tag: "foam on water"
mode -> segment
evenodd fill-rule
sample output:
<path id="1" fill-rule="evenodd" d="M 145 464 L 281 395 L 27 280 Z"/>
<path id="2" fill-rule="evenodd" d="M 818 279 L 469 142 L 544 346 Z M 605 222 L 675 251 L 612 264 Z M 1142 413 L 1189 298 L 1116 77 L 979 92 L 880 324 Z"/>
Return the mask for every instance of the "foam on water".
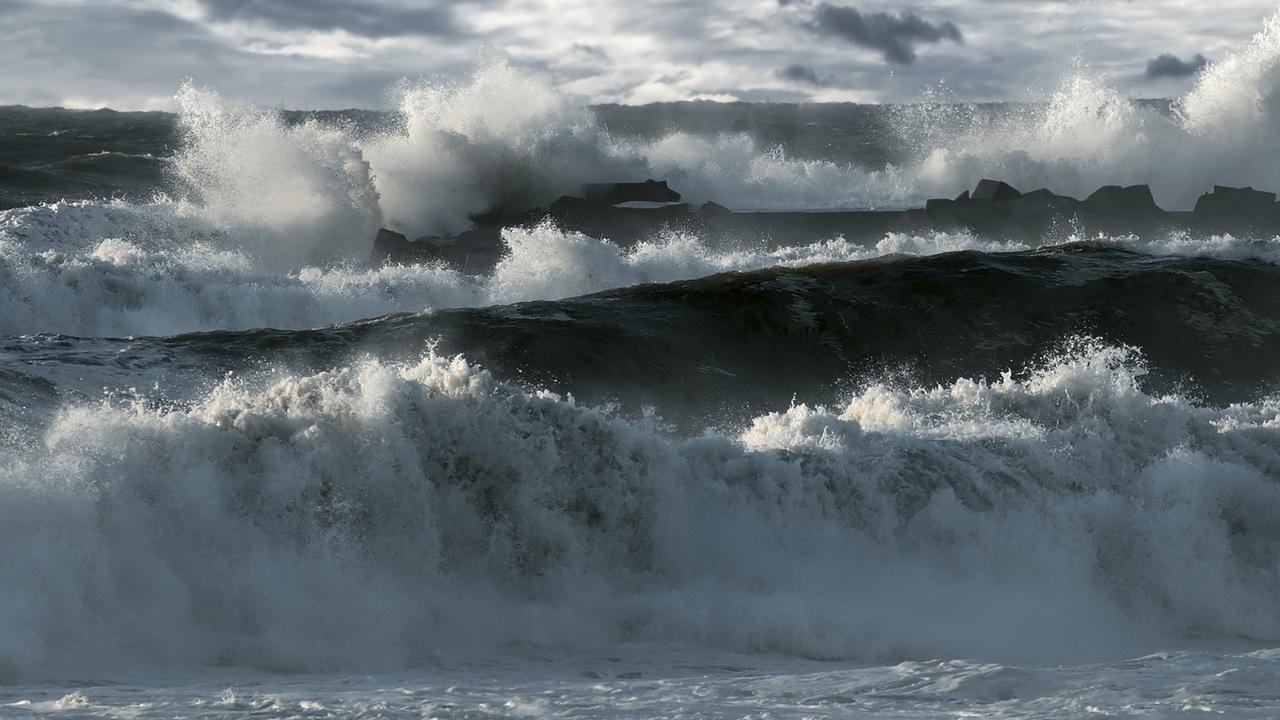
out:
<path id="1" fill-rule="evenodd" d="M 60 333 L 81 336 L 167 335 L 193 331 L 266 327 L 301 329 L 401 312 L 563 298 L 623 286 L 690 279 L 721 272 L 863 260 L 898 254 L 927 255 L 964 250 L 1008 252 L 1032 249 L 1027 243 L 987 241 L 964 233 L 889 234 L 872 243 L 841 238 L 798 247 L 712 248 L 693 235 L 667 232 L 626 250 L 612 243 L 548 226 L 503 231 L 509 253 L 490 276 L 472 277 L 435 265 L 369 267 L 359 264 L 303 266 L 293 270 L 276 270 L 184 202 L 162 201 L 149 204 L 79 201 L 0 211 L 0 334 Z M 1126 236 L 1098 240 L 1153 254 L 1195 255 L 1280 262 L 1280 241 L 1220 236 L 1175 235 L 1158 241 Z"/>
<path id="2" fill-rule="evenodd" d="M 477 304 L 484 298 L 481 290 L 456 273 L 431 266 L 373 268 L 335 265 L 279 271 L 237 242 L 232 232 L 207 224 L 202 213 L 190 214 L 187 205 L 162 201 L 151 205 L 83 201 L 0 212 L 0 334 L 58 333 L 85 336 L 165 335 L 202 330 L 263 327 L 308 328 L 406 310 Z"/>
<path id="3" fill-rule="evenodd" d="M 67 407 L 43 436 L 3 454 L 0 478 L 0 667 L 8 678 L 81 670 L 197 666 L 212 663 L 297 670 L 397 668 L 455 651 L 474 653 L 516 642 L 561 649 L 604 647 L 621 641 L 676 642 L 714 649 L 867 660 L 949 657 L 1049 661 L 1110 656 L 1178 643 L 1190 636 L 1280 641 L 1280 486 L 1280 406 L 1273 401 L 1214 409 L 1141 392 L 1141 365 L 1129 350 L 1085 345 L 1026 377 L 905 391 L 874 385 L 835 409 L 798 407 L 757 418 L 744 433 L 680 439 L 550 395 L 519 392 L 458 359 L 429 356 L 414 366 L 364 363 L 324 374 L 227 383 L 187 406 L 108 401 Z"/>
<path id="4" fill-rule="evenodd" d="M 739 720 L 744 717 L 836 717 L 871 720 L 942 720 L 955 717 L 1072 719 L 1090 715 L 1164 718 L 1204 712 L 1234 718 L 1274 718 L 1277 705 L 1273 679 L 1280 670 L 1280 656 L 1274 651 L 1160 653 L 1113 663 L 1040 667 L 958 660 L 939 660 L 870 666 L 631 645 L 624 655 L 538 653 L 512 647 L 503 659 L 450 660 L 419 671 L 354 676 L 326 674 L 251 676 L 233 670 L 42 685 L 31 687 L 0 687 L 0 706 L 10 713 L 108 715 L 134 718 L 239 717 L 246 713 L 297 716 L 347 715 L 452 720 L 479 716 L 532 714 L 540 718 L 689 718 Z"/>
<path id="5" fill-rule="evenodd" d="M 272 327 L 291 329 L 314 327 L 399 312 L 559 298 L 645 282 L 667 282 L 725 271 L 864 259 L 892 253 L 928 254 L 961 249 L 1001 250 L 1026 248 L 983 241 L 965 235 L 889 236 L 868 248 L 841 238 L 802 247 L 749 250 L 712 249 L 688 235 L 668 234 L 625 251 L 612 243 L 545 226 L 504 232 L 510 252 L 491 277 L 471 277 L 433 264 L 371 268 L 358 263 L 302 267 L 279 271 L 237 242 L 232 231 L 211 224 L 187 203 L 164 201 L 147 204 L 77 201 L 0 212 L 0 334 L 60 333 L 82 336 L 162 335 L 203 330 Z"/>

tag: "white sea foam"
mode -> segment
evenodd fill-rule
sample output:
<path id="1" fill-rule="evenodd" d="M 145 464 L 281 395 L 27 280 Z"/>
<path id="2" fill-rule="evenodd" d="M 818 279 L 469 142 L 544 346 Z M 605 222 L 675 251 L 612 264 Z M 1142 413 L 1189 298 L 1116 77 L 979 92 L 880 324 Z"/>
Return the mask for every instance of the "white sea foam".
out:
<path id="1" fill-rule="evenodd" d="M 338 265 L 278 271 L 234 240 L 226 230 L 208 224 L 201 213 L 190 214 L 184 204 L 165 202 L 150 204 L 71 202 L 7 211 L 0 214 L 0 334 L 62 333 L 83 336 L 158 335 L 202 330 L 264 327 L 307 328 L 405 310 L 419 311 L 432 307 L 478 304 L 483 292 L 457 273 L 429 266 L 372 268 Z"/>
<path id="2" fill-rule="evenodd" d="M 72 712 L 142 719 L 182 716 L 237 718 L 247 713 L 296 716 L 375 715 L 381 718 L 461 720 L 481 714 L 530 715 L 548 719 L 592 717 L 673 720 L 694 716 L 716 720 L 737 720 L 744 717 L 837 717 L 865 720 L 926 720 L 971 716 L 1001 720 L 1073 720 L 1082 716 L 1167 718 L 1196 713 L 1242 719 L 1270 720 L 1277 712 L 1273 678 L 1280 672 L 1280 654 L 1275 651 L 1167 652 L 1102 664 L 1028 666 L 951 659 L 881 665 L 813 661 L 631 644 L 623 652 L 567 654 L 533 648 L 507 648 L 502 658 L 449 659 L 422 670 L 375 674 L 249 674 L 235 669 L 113 677 L 111 681 L 0 687 L 0 705 L 7 713 L 38 715 Z"/>
<path id="3" fill-rule="evenodd" d="M 888 236 L 868 247 L 840 238 L 797 248 L 711 249 L 693 236 L 669 233 L 626 250 L 607 241 L 560 231 L 549 225 L 504 232 L 510 252 L 490 277 L 472 277 L 435 265 L 368 267 L 354 263 L 280 270 L 267 265 L 186 203 L 162 201 L 144 205 L 79 201 L 0 211 L 0 334 L 60 333 L 84 336 L 160 335 L 203 330 L 272 327 L 289 329 L 315 327 L 392 313 L 558 298 L 646 282 L 668 282 L 726 271 L 856 260 L 897 253 L 927 254 L 963 249 L 999 250 L 1024 248 L 979 240 L 966 235 Z"/>
<path id="4" fill-rule="evenodd" d="M 682 441 L 551 396 L 518 392 L 459 360 L 429 356 L 417 365 L 362 364 L 314 376 L 226 384 L 183 409 L 107 402 L 68 407 L 43 436 L 0 460 L 0 667 L 6 675 L 224 663 L 296 670 L 395 668 L 454 651 L 473 653 L 515 642 L 560 649 L 602 647 L 621 641 L 679 642 L 714 649 L 868 660 L 946 657 L 1051 661 L 1116 655 L 1179 643 L 1189 636 L 1280 641 L 1274 598 L 1280 590 L 1280 405 L 1271 402 L 1220 409 L 1146 395 L 1138 387 L 1142 367 L 1127 350 L 1086 346 L 1027 377 L 906 391 L 872 386 L 836 409 L 797 407 L 758 418 L 741 436 L 708 435 Z"/>
<path id="5" fill-rule="evenodd" d="M 690 279 L 722 272 L 864 260 L 895 254 L 929 255 L 956 251 L 1009 252 L 1033 249 L 1025 243 L 984 240 L 964 233 L 889 234 L 874 242 L 838 238 L 797 247 L 744 246 L 740 248 L 709 247 L 693 235 L 668 232 L 626 250 L 610 242 L 546 226 L 504 231 L 508 253 L 490 276 L 474 277 L 435 265 L 368 267 L 358 264 L 305 266 L 292 270 L 273 270 L 184 203 L 164 201 L 144 205 L 80 201 L 0 211 L 0 334 L 58 333 L 85 336 L 163 335 L 205 330 L 268 327 L 291 329 L 316 327 L 392 313 L 562 298 L 623 286 Z M 1120 236 L 1097 240 L 1146 253 L 1280 261 L 1280 242 L 1223 236 L 1174 235 L 1159 241 Z"/>

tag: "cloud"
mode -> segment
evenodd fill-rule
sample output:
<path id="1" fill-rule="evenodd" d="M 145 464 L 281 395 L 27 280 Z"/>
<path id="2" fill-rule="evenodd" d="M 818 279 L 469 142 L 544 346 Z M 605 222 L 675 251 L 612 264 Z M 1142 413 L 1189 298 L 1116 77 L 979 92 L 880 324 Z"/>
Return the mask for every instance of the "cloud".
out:
<path id="1" fill-rule="evenodd" d="M 238 101 L 297 108 L 387 107 L 387 86 L 401 79 L 451 82 L 463 78 L 470 67 L 499 55 L 518 65 L 545 68 L 560 89 L 599 102 L 637 103 L 711 97 L 746 100 L 881 102 L 911 102 L 945 79 L 948 96 L 960 100 L 1038 99 L 1071 71 L 1069 58 L 1079 57 L 1121 92 L 1145 97 L 1162 85 L 1144 76 L 1146 62 L 1172 48 L 1186 47 L 1219 59 L 1244 44 L 1275 9 L 1276 0 L 1169 0 L 1159 3 L 1058 0 L 855 0 L 648 0 L 353 0 L 0 0 L 0 102 L 36 104 L 107 104 L 120 108 L 164 107 L 184 76 Z M 945 47 L 962 29 L 966 52 L 948 52 L 947 62 L 885 63 L 886 48 L 897 58 L 924 56 L 934 41 Z M 848 5 L 858 8 L 853 35 L 838 21 L 852 18 Z M 802 72 L 787 67 L 814 69 L 817 85 Z M 958 25 L 951 35 L 945 19 Z"/>
<path id="2" fill-rule="evenodd" d="M 605 62 L 609 61 L 610 57 L 607 51 L 601 46 L 594 44 L 579 42 L 575 42 L 572 46 L 572 51 L 586 57 Z"/>
<path id="3" fill-rule="evenodd" d="M 1184 61 L 1172 54 L 1165 53 L 1147 62 L 1145 75 L 1147 79 L 1152 80 L 1168 78 L 1179 78 L 1191 76 L 1203 70 L 1208 64 L 1208 60 L 1201 54 L 1196 54 L 1189 61 Z"/>
<path id="4" fill-rule="evenodd" d="M 455 35 L 460 32 L 449 5 L 430 2 L 401 5 L 365 0 L 214 0 L 197 0 L 210 20 L 260 22 L 287 30 L 344 31 L 353 35 L 376 38 L 416 35 Z"/>
<path id="5" fill-rule="evenodd" d="M 832 5 L 824 2 L 818 5 L 814 12 L 811 28 L 821 34 L 837 36 L 857 45 L 879 51 L 887 62 L 902 65 L 912 64 L 916 59 L 915 45 L 921 43 L 934 44 L 946 39 L 961 44 L 964 40 L 959 27 L 950 21 L 932 24 L 910 11 L 895 15 L 885 12 L 863 13 L 852 7 Z"/>
<path id="6" fill-rule="evenodd" d="M 792 64 L 778 70 L 777 75 L 782 78 L 797 83 L 819 86 L 825 84 L 817 74 L 813 68 L 805 65 L 796 64 Z"/>
<path id="7" fill-rule="evenodd" d="M 466 49 L 430 36 L 390 40 L 356 40 L 377 46 L 378 55 L 341 61 L 294 52 L 261 52 L 261 34 L 242 42 L 238 27 L 228 29 L 195 13 L 180 18 L 169 3 L 102 0 L 91 5 L 69 2 L 50 8 L 51 0 L 34 3 L 0 0 L 0 33 L 8 41 L 0 44 L 0 66 L 12 71 L 0 74 L 0 101 L 38 105 L 111 106 L 120 109 L 172 109 L 171 100 L 184 76 L 200 85 L 215 88 L 234 100 L 292 108 L 385 107 L 387 88 L 399 78 L 424 75 L 458 77 L 475 62 Z"/>

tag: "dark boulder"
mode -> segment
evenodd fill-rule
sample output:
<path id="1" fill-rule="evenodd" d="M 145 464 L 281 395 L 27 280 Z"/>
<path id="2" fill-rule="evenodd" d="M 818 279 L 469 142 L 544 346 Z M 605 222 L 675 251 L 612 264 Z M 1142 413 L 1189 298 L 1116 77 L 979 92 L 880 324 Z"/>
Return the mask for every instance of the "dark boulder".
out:
<path id="1" fill-rule="evenodd" d="M 679 193 L 669 188 L 666 181 L 656 181 L 651 179 L 644 182 L 628 183 L 604 183 L 583 185 L 583 198 L 589 202 L 610 205 L 628 202 L 655 202 L 660 203 L 677 202 L 682 198 Z"/>
<path id="2" fill-rule="evenodd" d="M 1046 189 L 1038 189 L 1021 195 L 1009 202 L 1016 208 L 1057 208 L 1076 205 L 1079 201 L 1071 197 L 1056 194 Z"/>
<path id="3" fill-rule="evenodd" d="M 708 201 L 701 206 L 699 211 L 705 216 L 718 217 L 722 217 L 732 215 L 732 211 L 724 206 L 712 201 Z"/>
<path id="4" fill-rule="evenodd" d="M 562 196 L 551 204 L 549 210 L 549 217 L 562 229 L 571 230 L 580 229 L 609 209 L 609 205 L 603 205 L 579 198 L 570 196 Z"/>
<path id="5" fill-rule="evenodd" d="M 1021 196 L 1020 192 L 1004 182 L 987 179 L 981 179 L 970 198 L 976 201 L 990 201 L 1003 202 L 1016 199 Z"/>
<path id="6" fill-rule="evenodd" d="M 392 262 L 407 258 L 411 254 L 408 240 L 405 235 L 385 228 L 380 228 L 375 236 L 371 256 L 375 262 Z"/>
<path id="7" fill-rule="evenodd" d="M 1112 185 L 1100 188 L 1089 196 L 1083 204 L 1085 210 L 1096 215 L 1110 218 L 1129 217 L 1143 217 L 1162 212 L 1155 202 L 1149 185 L 1136 185 L 1125 187 Z"/>
<path id="8" fill-rule="evenodd" d="M 599 210 L 596 204 L 578 197 L 568 196 L 562 196 L 549 205 L 550 212 L 554 215 L 559 215 L 574 212 L 588 211 L 595 212 Z"/>
<path id="9" fill-rule="evenodd" d="M 1204 194 L 1198 199 L 1194 211 L 1195 219 L 1202 229 L 1223 232 L 1245 232 L 1262 228 L 1274 228 L 1278 218 L 1275 193 L 1255 190 L 1251 187 L 1237 188 L 1215 185 L 1212 192 Z"/>
<path id="10" fill-rule="evenodd" d="M 470 215 L 470 218 L 476 227 L 497 226 L 532 226 L 537 224 L 547 217 L 548 211 L 540 207 L 514 209 L 510 208 L 501 208 L 482 213 Z"/>

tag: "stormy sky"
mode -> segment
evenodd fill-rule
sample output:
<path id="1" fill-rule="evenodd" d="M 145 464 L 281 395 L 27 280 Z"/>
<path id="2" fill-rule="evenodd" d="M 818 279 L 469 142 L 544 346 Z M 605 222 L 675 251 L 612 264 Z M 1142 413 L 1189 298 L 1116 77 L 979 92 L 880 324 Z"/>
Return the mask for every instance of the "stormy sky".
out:
<path id="1" fill-rule="evenodd" d="M 907 3 L 872 0 L 157 0 L 0 0 L 0 104 L 166 109 L 183 77 L 242 101 L 298 108 L 385 107 L 388 88 L 401 78 L 457 80 L 478 64 L 500 58 L 547 73 L 562 89 L 595 102 L 639 103 L 694 99 L 764 101 L 905 101 L 941 84 L 947 96 L 960 100 L 1036 99 L 1052 89 L 1066 72 L 1083 67 L 1135 98 L 1173 96 L 1187 89 L 1203 66 L 1247 42 L 1277 8 L 1276 0 L 923 0 Z"/>

